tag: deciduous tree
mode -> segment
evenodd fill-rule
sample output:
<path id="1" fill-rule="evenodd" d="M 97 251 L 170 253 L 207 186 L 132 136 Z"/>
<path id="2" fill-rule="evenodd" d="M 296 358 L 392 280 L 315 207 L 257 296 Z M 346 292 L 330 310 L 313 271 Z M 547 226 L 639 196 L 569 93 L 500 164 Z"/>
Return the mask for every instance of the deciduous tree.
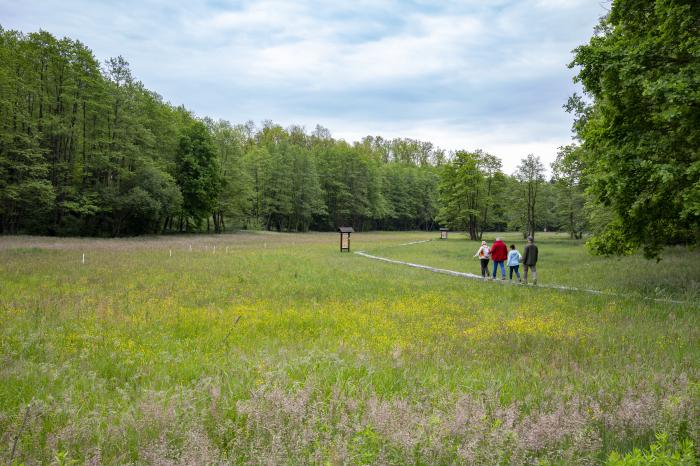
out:
<path id="1" fill-rule="evenodd" d="M 583 86 L 587 99 L 574 96 L 567 107 L 578 115 L 575 130 L 582 143 L 587 168 L 585 174 L 595 199 L 614 210 L 615 218 L 591 243 L 594 250 L 603 253 L 619 254 L 641 246 L 647 257 L 659 257 L 664 245 L 676 242 L 697 243 L 700 239 L 700 3 L 695 0 L 613 0 L 609 15 L 602 19 L 589 43 L 577 48 L 571 66 L 580 68 L 576 78 Z"/>
<path id="2" fill-rule="evenodd" d="M 521 163 L 518 167 L 515 175 L 521 186 L 525 210 L 525 221 L 523 234 L 525 237 L 530 236 L 534 237 L 537 225 L 536 220 L 538 196 L 539 189 L 544 180 L 544 167 L 538 156 L 529 153 L 526 158 L 522 159 Z"/>

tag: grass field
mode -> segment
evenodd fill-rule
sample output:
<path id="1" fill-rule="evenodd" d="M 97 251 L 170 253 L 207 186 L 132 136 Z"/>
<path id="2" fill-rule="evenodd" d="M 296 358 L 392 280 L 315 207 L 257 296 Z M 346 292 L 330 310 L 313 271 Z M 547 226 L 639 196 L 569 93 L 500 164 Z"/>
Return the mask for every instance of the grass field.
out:
<path id="1" fill-rule="evenodd" d="M 615 293 L 599 295 L 452 277 L 339 253 L 337 234 L 243 234 L 106 240 L 0 237 L 0 463 L 101 463 L 172 464 L 214 463 L 447 464 L 592 464 L 605 462 L 610 452 L 646 448 L 660 431 L 700 446 L 700 252 L 672 248 L 659 264 L 636 257 L 613 259 L 588 257 L 582 244 L 557 235 L 540 235 L 539 283 L 560 284 Z M 453 234 L 449 240 L 400 246 L 405 243 L 437 237 L 435 233 L 360 233 L 352 236 L 352 250 L 477 274 L 476 244 Z M 675 299 L 686 304 L 651 301 L 643 298 Z"/>

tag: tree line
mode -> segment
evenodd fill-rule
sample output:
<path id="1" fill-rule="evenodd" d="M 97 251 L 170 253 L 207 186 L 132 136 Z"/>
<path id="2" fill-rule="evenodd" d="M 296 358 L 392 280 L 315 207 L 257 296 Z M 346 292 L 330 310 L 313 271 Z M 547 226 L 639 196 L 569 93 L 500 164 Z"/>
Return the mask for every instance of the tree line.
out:
<path id="1" fill-rule="evenodd" d="M 484 231 L 521 231 L 525 237 L 541 230 L 568 231 L 573 239 L 592 231 L 589 245 L 600 254 L 625 254 L 641 247 L 648 257 L 658 257 L 666 244 L 700 242 L 700 4 L 692 1 L 613 0 L 609 14 L 602 18 L 589 43 L 576 49 L 570 66 L 579 68 L 575 80 L 583 84 L 584 96 L 574 95 L 564 107 L 575 116 L 573 144 L 561 148 L 547 178 L 540 158 L 528 154 L 513 174 L 504 174 L 499 158 L 478 150 L 447 153 L 428 142 L 370 136 L 352 144 L 334 138 L 320 125 L 310 132 L 299 126 L 282 127 L 272 122 L 236 124 L 197 117 L 189 110 L 169 103 L 134 78 L 127 62 L 120 56 L 100 63 L 83 43 L 68 38 L 58 39 L 44 31 L 27 34 L 0 28 L 0 233 L 107 236 L 170 232 L 215 231 L 242 228 L 289 231 L 330 230 L 344 224 L 359 229 L 430 229 L 441 226 L 467 231 L 471 239 L 480 239 Z"/>
<path id="2" fill-rule="evenodd" d="M 485 173 L 475 178 L 457 166 L 470 159 L 465 151 L 450 155 L 430 143 L 406 138 L 388 139 L 370 135 L 353 144 L 334 139 L 328 130 L 318 125 L 311 133 L 296 125 L 285 128 L 272 122 L 236 124 L 195 117 L 187 108 L 171 105 L 134 78 L 126 60 L 117 56 L 101 65 L 84 43 L 66 38 L 58 39 L 44 31 L 29 34 L 0 30 L 0 232 L 69 235 L 115 236 L 170 232 L 223 231 L 236 228 L 269 229 L 284 231 L 330 230 L 345 224 L 360 230 L 375 229 L 395 230 L 432 229 L 440 225 L 467 229 L 473 237 L 485 229 L 560 229 L 564 224 L 556 208 L 541 201 L 558 192 L 547 185 L 540 187 L 540 201 L 532 200 L 532 217 L 527 225 L 518 210 L 524 207 L 519 199 L 524 180 L 502 174 L 500 159 L 477 152 L 470 163 Z"/>
<path id="3" fill-rule="evenodd" d="M 501 159 L 479 150 L 473 151 L 457 151 L 443 166 L 438 187 L 439 209 L 436 217 L 439 223 L 454 229 L 465 230 L 472 240 L 481 240 L 484 231 L 520 231 L 524 238 L 535 235 L 537 231 L 567 231 L 572 239 L 582 239 L 583 233 L 601 222 L 595 218 L 606 214 L 586 196 L 575 146 L 560 147 L 557 158 L 551 165 L 551 177 L 547 177 L 544 165 L 538 156 L 530 154 L 523 158 L 514 173 L 510 175 L 503 173 Z"/>
<path id="4" fill-rule="evenodd" d="M 408 139 L 387 140 L 369 136 L 354 145 L 332 138 L 328 130 L 319 126 L 311 134 L 296 126 L 285 128 L 268 121 L 258 127 L 250 122 L 239 125 L 194 116 L 187 108 L 172 105 L 133 77 L 127 61 L 118 56 L 101 64 L 83 43 L 68 38 L 58 39 L 46 31 L 28 34 L 0 29 L 0 232 L 63 235 L 129 235 L 177 231 L 221 231 L 232 228 L 278 229 L 287 231 L 328 230 L 342 224 L 361 229 L 433 229 L 439 168 L 446 154 L 430 143 Z"/>

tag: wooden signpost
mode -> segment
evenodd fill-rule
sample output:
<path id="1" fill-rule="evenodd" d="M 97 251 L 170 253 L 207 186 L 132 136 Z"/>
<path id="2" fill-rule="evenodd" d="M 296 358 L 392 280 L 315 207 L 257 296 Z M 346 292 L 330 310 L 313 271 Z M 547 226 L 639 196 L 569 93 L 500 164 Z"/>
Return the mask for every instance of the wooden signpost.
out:
<path id="1" fill-rule="evenodd" d="M 338 231 L 340 234 L 340 252 L 350 252 L 350 234 L 355 230 L 351 227 L 338 227 Z"/>

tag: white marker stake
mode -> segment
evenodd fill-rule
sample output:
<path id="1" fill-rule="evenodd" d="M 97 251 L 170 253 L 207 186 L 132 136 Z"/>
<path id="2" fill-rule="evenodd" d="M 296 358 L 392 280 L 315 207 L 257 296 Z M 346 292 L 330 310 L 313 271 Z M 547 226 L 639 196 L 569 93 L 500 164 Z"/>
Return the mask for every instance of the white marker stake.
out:
<path id="1" fill-rule="evenodd" d="M 190 253 L 192 250 L 192 246 L 190 243 L 189 248 Z"/>
<path id="2" fill-rule="evenodd" d="M 213 250 L 214 255 L 216 251 L 216 247 L 214 244 L 213 249 Z"/>
<path id="3" fill-rule="evenodd" d="M 169 257 L 172 257 L 172 251 L 170 248 L 169 253 Z"/>
<path id="4" fill-rule="evenodd" d="M 82 257 L 82 264 L 85 264 L 85 255 L 83 252 Z"/>

